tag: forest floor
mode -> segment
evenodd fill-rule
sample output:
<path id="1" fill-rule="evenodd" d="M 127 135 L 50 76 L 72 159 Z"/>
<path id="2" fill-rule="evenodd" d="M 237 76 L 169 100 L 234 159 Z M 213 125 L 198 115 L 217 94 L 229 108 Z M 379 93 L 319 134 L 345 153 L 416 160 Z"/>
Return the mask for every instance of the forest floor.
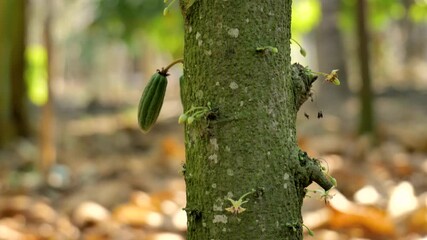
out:
<path id="1" fill-rule="evenodd" d="M 149 134 L 142 134 L 135 123 L 135 110 L 111 109 L 96 106 L 72 115 L 60 114 L 57 120 L 57 161 L 45 178 L 37 169 L 38 149 L 32 141 L 23 140 L 0 152 L 0 240 L 49 240 L 53 239 L 118 240 L 144 239 L 151 240 L 185 240 L 186 226 L 186 215 L 182 209 L 185 205 L 185 183 L 180 172 L 185 159 L 182 127 L 176 123 L 180 110 L 178 101 L 167 101 L 157 124 Z M 357 137 L 354 130 L 357 125 L 357 101 L 352 98 L 346 101 L 329 103 L 325 105 L 307 103 L 298 115 L 298 136 L 300 147 L 314 157 L 321 159 L 330 174 L 337 179 L 338 187 L 330 193 L 333 198 L 326 201 L 317 193 L 311 193 L 305 200 L 303 210 L 304 223 L 315 233 L 314 238 L 305 233 L 305 239 L 330 240 L 365 239 L 379 240 L 383 239 L 416 240 L 427 239 L 427 111 L 425 105 L 426 94 L 396 93 L 379 95 L 376 99 L 376 118 L 378 137 L 374 140 L 367 136 Z M 323 111 L 323 118 L 317 119 L 317 111 Z M 308 188 L 314 190 L 320 188 L 314 184 Z M 304 115 L 304 111 L 310 116 L 308 120 Z"/>

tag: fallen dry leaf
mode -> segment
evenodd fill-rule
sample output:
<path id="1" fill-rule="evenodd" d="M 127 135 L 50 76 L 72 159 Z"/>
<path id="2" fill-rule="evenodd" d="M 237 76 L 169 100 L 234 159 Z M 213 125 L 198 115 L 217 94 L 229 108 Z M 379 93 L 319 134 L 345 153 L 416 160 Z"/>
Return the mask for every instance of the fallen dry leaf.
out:
<path id="1" fill-rule="evenodd" d="M 327 206 L 332 212 L 328 223 L 330 227 L 334 229 L 351 228 L 361 228 L 375 235 L 387 236 L 391 237 L 396 236 L 395 225 L 386 211 L 372 206 L 368 206 L 358 205 L 348 200 L 341 194 L 337 193 L 333 200 L 330 201 L 330 205 Z"/>
<path id="2" fill-rule="evenodd" d="M 391 193 L 387 209 L 390 214 L 393 218 L 398 218 L 405 215 L 417 208 L 417 199 L 414 192 L 414 189 L 411 183 L 404 181 L 395 186 Z"/>
<path id="3" fill-rule="evenodd" d="M 427 206 L 425 206 L 423 207 L 418 209 L 411 214 L 408 223 L 408 227 L 407 227 L 409 232 L 423 234 L 427 234 Z"/>
<path id="4" fill-rule="evenodd" d="M 154 234 L 150 234 L 144 239 L 147 240 L 184 240 L 184 238 L 180 235 L 172 233 L 152 233 Z"/>
<path id="5" fill-rule="evenodd" d="M 113 214 L 113 219 L 120 223 L 135 226 L 139 226 L 160 227 L 164 222 L 164 217 L 159 213 L 155 211 L 145 208 L 140 207 L 133 204 L 124 204 L 114 209 Z"/>
<path id="6" fill-rule="evenodd" d="M 82 227 L 89 225 L 97 224 L 99 222 L 108 220 L 110 218 L 110 214 L 108 210 L 99 204 L 94 202 L 91 202 L 87 201 L 89 202 L 84 202 L 78 205 L 74 212 L 72 217 L 73 221 L 77 226 Z"/>
<path id="7" fill-rule="evenodd" d="M 162 140 L 162 149 L 166 156 L 167 157 L 170 159 L 174 159 L 181 162 L 185 161 L 185 151 L 184 146 L 181 141 L 179 141 L 171 137 L 167 137 Z"/>

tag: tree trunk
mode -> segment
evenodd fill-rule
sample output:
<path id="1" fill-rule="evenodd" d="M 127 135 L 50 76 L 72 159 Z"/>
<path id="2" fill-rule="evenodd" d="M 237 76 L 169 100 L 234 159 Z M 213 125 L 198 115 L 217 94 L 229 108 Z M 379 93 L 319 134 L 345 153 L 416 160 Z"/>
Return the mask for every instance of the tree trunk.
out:
<path id="1" fill-rule="evenodd" d="M 54 101 L 52 92 L 53 70 L 53 50 L 52 29 L 52 25 L 54 2 L 51 0 L 46 1 L 46 10 L 47 14 L 44 26 L 44 36 L 45 44 L 47 55 L 47 92 L 48 96 L 47 101 L 42 107 L 40 126 L 40 140 L 39 138 L 40 146 L 40 168 L 43 173 L 46 181 L 50 168 L 55 164 L 56 158 L 55 133 L 55 126 Z"/>
<path id="2" fill-rule="evenodd" d="M 304 155 L 300 155 L 296 141 L 295 119 L 299 107 L 308 96 L 313 78 L 302 78 L 304 70 L 300 65 L 290 66 L 290 46 L 291 0 L 249 1 L 216 1 L 200 0 L 196 1 L 181 1 L 185 24 L 184 75 L 183 98 L 184 109 L 188 110 L 192 107 L 210 107 L 210 112 L 203 118 L 185 126 L 185 140 L 187 161 L 184 170 L 187 192 L 188 240 L 211 239 L 302 239 L 302 226 L 301 207 L 305 192 L 305 187 L 313 180 L 320 179 L 321 185 L 328 189 L 332 186 L 324 177 L 315 161 L 309 161 Z M 246 193 L 250 193 L 241 200 L 248 202 L 231 209 L 231 199 L 236 201 Z M 257 51 L 257 47 L 261 48 L 266 46 L 277 47 L 277 53 L 268 48 Z"/>
<path id="3" fill-rule="evenodd" d="M 345 51 L 341 34 L 338 24 L 339 20 L 338 15 L 339 15 L 341 0 L 322 0 L 322 19 L 316 31 L 316 36 L 318 71 L 328 73 L 335 69 L 339 69 L 340 76 L 343 80 L 339 88 L 335 88 L 331 87 L 327 84 L 321 84 L 321 90 L 322 94 L 319 94 L 316 99 L 322 103 L 319 105 L 325 105 L 336 102 L 341 103 L 350 96 L 350 92 L 347 80 L 346 62 Z"/>
<path id="4" fill-rule="evenodd" d="M 25 27 L 25 0 L 5 0 L 0 2 L 0 91 L 0 147 L 4 145 L 16 136 L 21 136 L 25 137 L 29 135 L 30 130 L 27 113 L 26 88 L 24 78 L 24 60 L 26 28 Z"/>
<path id="5" fill-rule="evenodd" d="M 14 0 L 15 7 L 13 16 L 15 23 L 13 29 L 13 43 L 11 59 L 12 64 L 11 69 L 12 93 L 13 117 L 13 121 L 15 126 L 16 134 L 22 137 L 28 137 L 30 134 L 30 130 L 28 112 L 28 108 L 27 89 L 24 77 L 25 65 L 26 30 L 26 0 Z"/>
<path id="6" fill-rule="evenodd" d="M 11 95 L 10 91 L 11 87 L 10 76 L 10 64 L 11 40 L 9 37 L 11 31 L 11 27 L 7 24 L 9 16 L 12 15 L 8 11 L 9 9 L 10 1 L 0 1 L 0 133 L 0 147 L 4 146 L 10 138 L 12 134 L 11 124 Z"/>
<path id="7" fill-rule="evenodd" d="M 373 99 L 373 95 L 372 91 L 370 70 L 369 65 L 369 45 L 368 47 L 369 40 L 368 36 L 366 20 L 367 16 L 366 9 L 367 7 L 366 0 L 358 0 L 357 3 L 357 33 L 358 37 L 359 47 L 358 51 L 359 55 L 360 74 L 362 82 L 359 92 L 360 105 L 361 111 L 359 123 L 359 134 L 372 134 L 374 131 Z"/>

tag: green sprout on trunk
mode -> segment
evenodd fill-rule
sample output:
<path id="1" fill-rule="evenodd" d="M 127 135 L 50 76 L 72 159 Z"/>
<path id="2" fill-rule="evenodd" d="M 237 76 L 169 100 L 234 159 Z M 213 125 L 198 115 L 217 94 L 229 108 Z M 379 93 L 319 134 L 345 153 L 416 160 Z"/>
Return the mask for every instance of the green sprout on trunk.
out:
<path id="1" fill-rule="evenodd" d="M 291 40 L 297 44 L 300 48 L 300 54 L 304 57 L 306 57 L 306 51 L 305 50 L 295 39 L 291 38 L 290 40 Z"/>
<path id="2" fill-rule="evenodd" d="M 168 14 L 169 10 L 169 9 L 176 0 L 172 0 L 168 5 L 165 9 L 164 7 L 163 14 L 165 16 Z M 169 0 L 164 0 L 164 3 L 167 3 L 168 1 Z"/>
<path id="3" fill-rule="evenodd" d="M 210 112 L 212 111 L 210 105 L 210 103 L 209 102 L 207 107 L 197 107 L 193 106 L 187 111 L 179 116 L 178 123 L 181 124 L 188 123 L 186 124 L 191 124 L 196 120 L 198 120 L 205 116 Z"/>
<path id="4" fill-rule="evenodd" d="M 278 53 L 278 49 L 276 47 L 270 46 L 263 46 L 261 47 L 257 47 L 256 50 L 258 52 L 260 52 L 264 53 L 269 52 L 274 53 L 272 54 Z"/>
<path id="5" fill-rule="evenodd" d="M 252 191 L 246 193 L 240 197 L 237 201 L 230 198 L 228 198 L 232 205 L 231 207 L 225 208 L 225 210 L 234 214 L 238 214 L 243 212 L 247 209 L 240 206 L 247 202 L 250 200 L 243 201 L 244 198 L 250 194 L 254 193 L 255 191 L 255 189 L 250 190 Z"/>

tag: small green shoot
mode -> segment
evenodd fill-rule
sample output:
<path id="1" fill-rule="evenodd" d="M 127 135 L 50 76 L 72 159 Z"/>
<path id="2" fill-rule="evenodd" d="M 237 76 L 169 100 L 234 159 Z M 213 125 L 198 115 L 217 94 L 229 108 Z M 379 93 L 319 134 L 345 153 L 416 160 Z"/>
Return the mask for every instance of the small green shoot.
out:
<path id="1" fill-rule="evenodd" d="M 276 47 L 268 46 L 264 46 L 260 47 L 257 47 L 256 50 L 258 52 L 264 52 L 262 53 L 270 52 L 274 54 L 278 53 L 278 49 Z"/>
<path id="2" fill-rule="evenodd" d="M 297 222 L 291 223 L 287 222 L 286 225 L 288 227 L 292 228 L 292 229 L 295 233 L 297 231 L 298 223 Z"/>
<path id="3" fill-rule="evenodd" d="M 187 0 L 185 4 L 185 7 L 187 11 L 195 2 L 195 0 Z"/>
<path id="4" fill-rule="evenodd" d="M 304 224 L 301 225 L 306 228 L 308 232 L 309 235 L 313 237 L 314 236 L 314 232 Z"/>
<path id="5" fill-rule="evenodd" d="M 304 57 L 306 57 L 306 51 L 295 39 L 291 38 L 290 40 L 291 40 L 297 44 L 300 48 L 300 54 Z"/>
<path id="6" fill-rule="evenodd" d="M 165 9 L 164 7 L 163 14 L 165 16 L 168 14 L 169 10 L 169 9 L 176 0 L 171 0 L 171 1 L 167 6 Z M 164 0 L 164 3 L 167 3 L 168 1 L 169 0 Z"/>
<path id="7" fill-rule="evenodd" d="M 178 121 L 179 124 L 181 124 L 185 123 L 188 119 L 188 115 L 184 113 L 180 115 Z"/>
<path id="8" fill-rule="evenodd" d="M 163 14 L 165 17 L 168 13 L 169 11 L 169 9 L 167 6 L 165 9 L 164 7 Z"/>
<path id="9" fill-rule="evenodd" d="M 193 106 L 187 111 L 179 116 L 178 123 L 181 124 L 188 123 L 186 124 L 191 124 L 196 120 L 198 120 L 207 115 L 208 113 L 212 111 L 211 108 L 210 104 L 209 102 L 207 107 L 197 107 Z"/>
<path id="10" fill-rule="evenodd" d="M 292 229 L 295 233 L 299 227 L 300 228 L 301 226 L 306 228 L 308 232 L 308 233 L 310 236 L 314 236 L 314 232 L 310 229 L 304 224 L 299 222 L 288 222 L 284 225 L 290 228 L 292 228 Z"/>
<path id="11" fill-rule="evenodd" d="M 247 202 L 250 200 L 243 201 L 243 200 L 246 196 L 255 192 L 255 189 L 250 190 L 252 191 L 246 193 L 239 198 L 240 199 L 236 201 L 230 198 L 228 198 L 232 205 L 231 207 L 225 208 L 225 210 L 230 212 L 234 214 L 238 214 L 243 212 L 247 209 L 240 206 Z"/>
<path id="12" fill-rule="evenodd" d="M 316 194 L 316 193 L 320 194 L 320 196 L 319 198 L 324 200 L 326 206 L 327 205 L 329 204 L 329 200 L 331 200 L 335 195 L 336 194 L 332 195 L 330 194 L 330 190 L 334 188 L 334 187 L 326 191 L 324 189 L 320 189 L 312 190 L 307 189 L 307 192 L 312 192 Z M 308 195 L 307 195 L 307 197 L 312 197 Z"/>

